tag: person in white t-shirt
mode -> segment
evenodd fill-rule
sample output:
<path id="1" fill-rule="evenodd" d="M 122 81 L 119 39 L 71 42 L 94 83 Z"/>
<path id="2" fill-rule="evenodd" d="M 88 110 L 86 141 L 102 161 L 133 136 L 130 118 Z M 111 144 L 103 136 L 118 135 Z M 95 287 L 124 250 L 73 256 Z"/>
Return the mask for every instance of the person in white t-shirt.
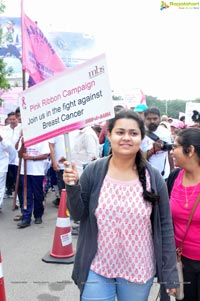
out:
<path id="1" fill-rule="evenodd" d="M 9 139 L 8 136 L 5 135 L 5 130 L 4 132 L 3 128 L 0 128 L 0 211 L 2 208 L 6 185 L 6 179 L 8 168 L 9 160 L 14 160 L 15 158 L 15 149 L 13 148 Z"/>
<path id="2" fill-rule="evenodd" d="M 53 138 L 52 138 L 48 141 L 50 150 L 50 156 L 52 164 L 53 170 L 55 171 L 56 175 L 58 190 L 58 195 L 54 201 L 52 202 L 56 207 L 59 206 L 61 193 L 62 189 L 65 189 L 65 185 L 63 179 L 63 172 L 64 168 L 63 159 L 64 158 L 66 157 L 65 152 L 65 148 L 64 135 L 60 135 Z"/>
<path id="3" fill-rule="evenodd" d="M 21 134 L 21 124 L 19 123 L 15 112 L 10 112 L 8 115 L 8 121 L 9 123 L 6 127 L 5 125 L 6 134 L 10 140 L 10 142 L 14 149 L 15 149 L 15 145 L 19 138 Z M 19 163 L 19 159 L 18 157 L 17 150 L 15 150 L 16 156 L 12 158 L 9 162 L 8 170 L 7 174 L 6 185 L 7 190 L 6 191 L 6 197 L 11 197 L 12 195 L 13 190 L 14 192 L 16 180 L 18 167 Z"/>
<path id="4" fill-rule="evenodd" d="M 18 228 L 24 228 L 30 226 L 31 223 L 32 213 L 35 219 L 34 224 L 42 224 L 42 218 L 44 211 L 43 198 L 44 200 L 43 193 L 43 183 L 45 172 L 45 168 L 46 160 L 50 152 L 48 143 L 45 141 L 26 148 L 24 152 L 18 156 L 22 156 L 22 160 L 20 176 L 20 184 L 22 188 L 22 200 L 23 204 L 21 204 L 21 208 L 22 218 L 21 222 L 17 224 Z M 24 208 L 24 160 L 26 160 L 26 165 L 27 193 L 27 209 Z"/>
<path id="5" fill-rule="evenodd" d="M 173 167 L 173 162 L 171 157 L 169 153 L 172 142 L 171 135 L 169 130 L 160 125 L 160 111 L 156 108 L 153 107 L 146 110 L 144 114 L 145 114 L 145 120 L 144 120 L 146 128 L 146 134 L 143 140 L 141 145 L 141 149 L 146 156 L 146 158 L 152 166 L 156 167 L 160 172 L 162 176 L 165 180 L 168 178 L 170 171 Z"/>
<path id="6" fill-rule="evenodd" d="M 60 202 L 60 198 L 62 189 L 65 189 L 65 185 L 63 179 L 63 174 L 64 166 L 63 161 L 66 159 L 65 144 L 64 134 L 57 136 L 48 140 L 50 151 L 50 156 L 52 164 L 53 169 L 56 173 L 57 184 L 57 188 L 58 190 L 56 198 L 52 203 L 57 207 L 59 206 Z M 75 134 L 76 136 L 76 131 L 74 131 L 69 133 L 68 132 L 70 144 L 70 148 L 73 144 L 73 138 Z"/>
<path id="7" fill-rule="evenodd" d="M 77 135 L 74 139 L 74 146 L 72 149 L 72 153 L 71 155 L 72 159 L 76 164 L 79 175 L 79 176 L 82 174 L 83 170 L 87 164 L 99 158 L 99 140 L 97 135 L 93 129 L 89 126 L 88 126 L 79 130 L 78 134 Z"/>
<path id="8" fill-rule="evenodd" d="M 81 129 L 80 129 L 77 134 L 74 138 L 74 145 L 72 148 L 72 152 L 71 156 L 77 167 L 78 173 L 80 177 L 85 167 L 91 162 L 97 159 L 99 159 L 100 155 L 99 148 L 99 139 L 95 131 L 89 126 L 86 127 Z M 79 226 L 75 226 L 77 227 L 73 227 L 72 234 L 73 235 L 78 235 L 79 233 Z"/>

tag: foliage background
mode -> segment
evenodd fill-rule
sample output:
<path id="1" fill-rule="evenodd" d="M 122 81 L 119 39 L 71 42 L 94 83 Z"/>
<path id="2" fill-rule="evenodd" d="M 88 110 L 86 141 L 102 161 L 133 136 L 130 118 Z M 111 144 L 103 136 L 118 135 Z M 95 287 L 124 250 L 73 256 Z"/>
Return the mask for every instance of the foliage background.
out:
<path id="1" fill-rule="evenodd" d="M 156 107 L 160 110 L 161 114 L 162 115 L 166 115 L 173 118 L 179 118 L 179 112 L 184 113 L 185 113 L 186 103 L 189 102 L 195 102 L 200 103 L 200 98 L 193 100 L 182 100 L 178 99 L 172 100 L 161 100 L 156 97 L 146 95 L 146 103 L 148 107 Z M 121 96 L 117 96 L 113 95 L 113 100 L 116 101 L 123 101 L 123 99 Z"/>

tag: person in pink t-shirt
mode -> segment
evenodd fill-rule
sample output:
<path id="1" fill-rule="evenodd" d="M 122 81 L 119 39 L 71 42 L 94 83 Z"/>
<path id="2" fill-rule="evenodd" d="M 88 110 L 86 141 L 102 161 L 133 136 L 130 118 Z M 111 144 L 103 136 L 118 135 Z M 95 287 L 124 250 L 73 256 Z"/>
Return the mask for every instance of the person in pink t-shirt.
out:
<path id="1" fill-rule="evenodd" d="M 181 244 L 186 231 L 186 227 L 190 214 L 195 202 L 200 195 L 200 128 L 188 128 L 180 131 L 176 136 L 172 152 L 174 159 L 175 166 L 177 166 L 176 170 L 172 171 L 168 179 L 168 188 L 170 196 L 170 203 L 174 227 L 176 247 L 180 247 Z M 183 271 L 185 285 L 184 286 L 184 301 L 200 301 L 200 204 L 198 204 L 194 214 L 187 234 L 184 241 L 182 253 Z"/>

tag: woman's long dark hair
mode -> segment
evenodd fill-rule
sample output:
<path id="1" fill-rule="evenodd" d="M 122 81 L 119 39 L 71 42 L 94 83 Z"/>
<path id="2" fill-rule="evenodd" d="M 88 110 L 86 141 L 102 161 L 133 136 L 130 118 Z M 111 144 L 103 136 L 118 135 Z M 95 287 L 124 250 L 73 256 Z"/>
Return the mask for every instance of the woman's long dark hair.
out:
<path id="1" fill-rule="evenodd" d="M 139 179 L 142 185 L 143 189 L 143 196 L 145 200 L 153 204 L 154 205 L 158 200 L 159 202 L 159 196 L 157 195 L 152 191 L 151 192 L 146 189 L 146 161 L 143 155 L 141 150 L 139 150 L 136 155 L 136 159 L 135 162 L 137 169 L 139 177 Z M 114 127 L 117 120 L 122 119 L 131 119 L 137 122 L 139 128 L 141 132 L 141 136 L 143 140 L 145 133 L 145 128 L 144 123 L 141 117 L 136 113 L 131 110 L 123 110 L 118 113 L 117 113 L 113 119 L 108 120 L 107 126 L 107 130 L 110 134 L 111 133 Z"/>

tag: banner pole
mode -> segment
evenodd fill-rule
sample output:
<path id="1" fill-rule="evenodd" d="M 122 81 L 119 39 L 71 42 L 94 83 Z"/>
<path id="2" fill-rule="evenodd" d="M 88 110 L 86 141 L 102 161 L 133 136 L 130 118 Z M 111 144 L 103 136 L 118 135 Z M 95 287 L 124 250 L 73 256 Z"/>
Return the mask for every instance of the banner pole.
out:
<path id="1" fill-rule="evenodd" d="M 70 144 L 69 137 L 69 133 L 65 133 L 64 136 L 65 146 L 65 150 L 66 158 L 69 163 L 69 168 L 71 168 L 71 153 Z M 75 182 L 74 181 L 70 181 L 69 185 L 73 186 L 74 184 L 75 186 Z"/>

